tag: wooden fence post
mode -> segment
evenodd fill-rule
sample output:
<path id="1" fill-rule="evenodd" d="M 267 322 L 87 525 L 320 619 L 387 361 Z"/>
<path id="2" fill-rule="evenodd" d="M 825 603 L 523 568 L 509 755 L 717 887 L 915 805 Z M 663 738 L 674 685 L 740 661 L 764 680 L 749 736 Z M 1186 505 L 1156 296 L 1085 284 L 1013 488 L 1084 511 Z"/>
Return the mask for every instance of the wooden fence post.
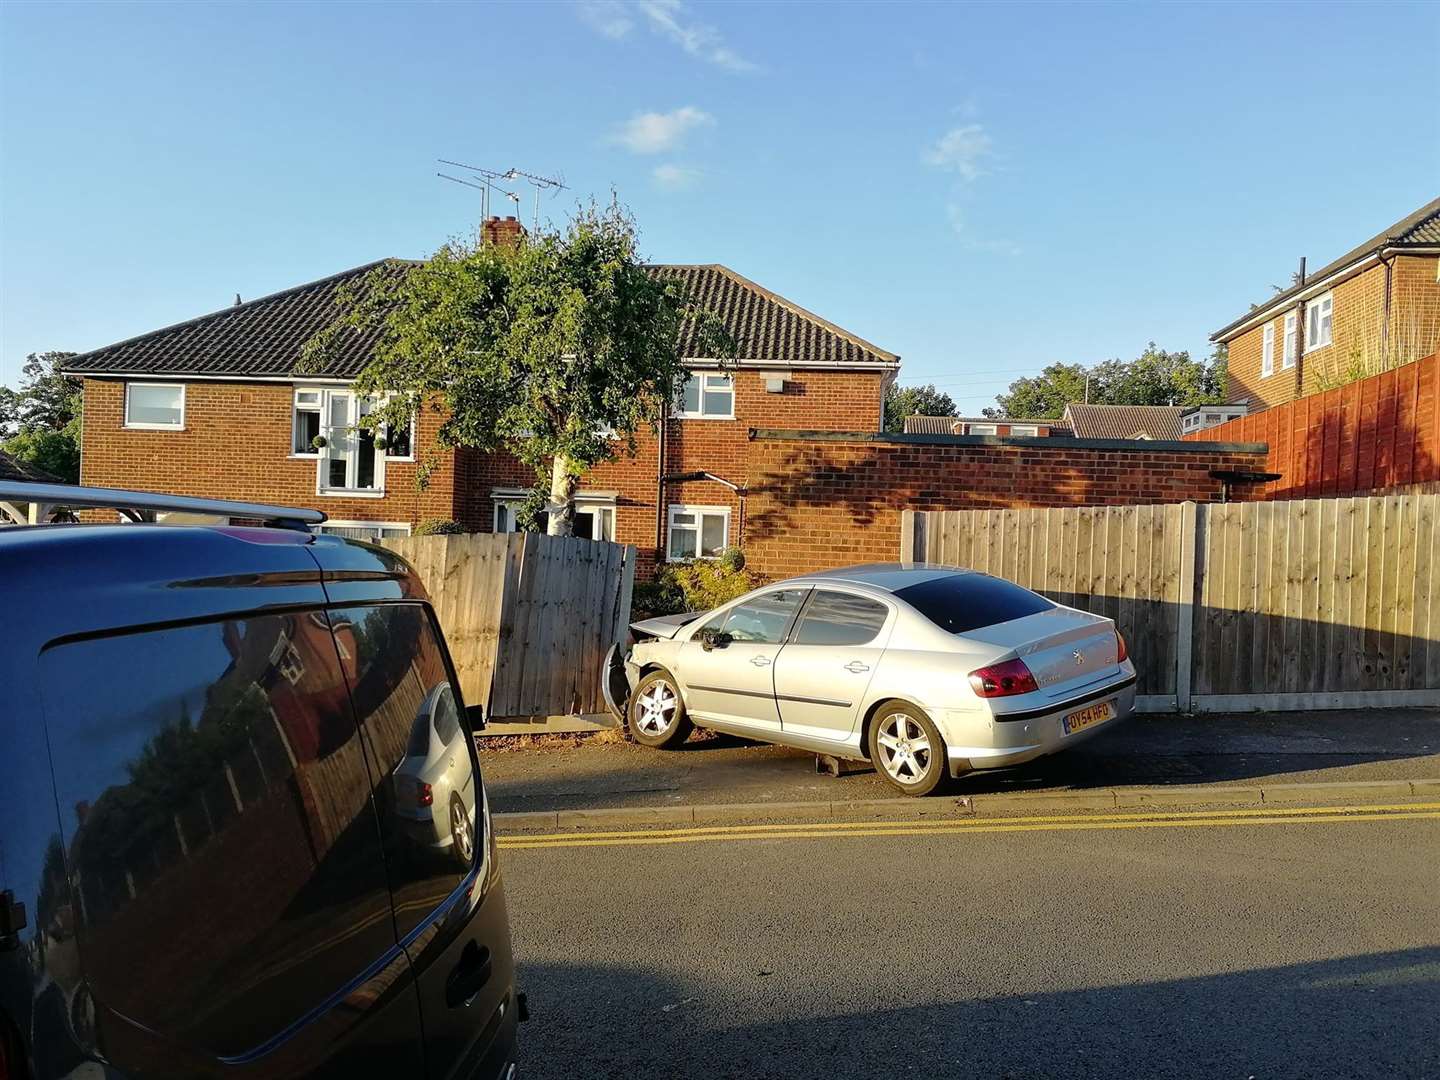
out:
<path id="1" fill-rule="evenodd" d="M 1183 714 L 1191 712 L 1193 668 L 1193 641 L 1197 611 L 1195 601 L 1198 582 L 1203 571 L 1200 555 L 1199 535 L 1204 523 L 1204 515 L 1194 501 L 1187 501 L 1181 504 L 1181 523 L 1179 531 L 1180 557 L 1180 573 L 1178 605 L 1176 672 L 1176 699 L 1178 711 Z"/>

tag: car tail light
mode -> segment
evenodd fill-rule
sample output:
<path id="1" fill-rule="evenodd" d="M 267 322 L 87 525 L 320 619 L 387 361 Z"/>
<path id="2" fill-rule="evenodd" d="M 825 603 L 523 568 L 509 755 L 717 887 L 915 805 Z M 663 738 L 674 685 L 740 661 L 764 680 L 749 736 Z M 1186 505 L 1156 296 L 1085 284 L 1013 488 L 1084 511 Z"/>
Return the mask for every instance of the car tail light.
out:
<path id="1" fill-rule="evenodd" d="M 420 781 L 416 786 L 416 804 L 419 806 L 431 806 L 433 803 L 433 793 L 431 785 Z"/>
<path id="2" fill-rule="evenodd" d="M 1128 649 L 1123 635 L 1116 629 L 1117 649 L 1116 663 L 1124 662 L 1128 657 Z"/>
<path id="3" fill-rule="evenodd" d="M 1015 659 L 998 664 L 985 667 L 970 673 L 969 680 L 976 693 L 985 698 L 1011 696 L 1036 691 L 1038 686 L 1034 677 L 1022 659 Z"/>

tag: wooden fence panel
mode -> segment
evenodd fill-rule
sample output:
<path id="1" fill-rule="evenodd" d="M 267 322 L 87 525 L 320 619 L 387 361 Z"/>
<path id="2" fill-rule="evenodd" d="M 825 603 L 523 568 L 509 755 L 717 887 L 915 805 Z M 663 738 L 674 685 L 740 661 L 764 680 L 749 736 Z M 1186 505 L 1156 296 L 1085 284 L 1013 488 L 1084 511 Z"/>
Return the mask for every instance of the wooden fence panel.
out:
<path id="1" fill-rule="evenodd" d="M 1146 707 L 1194 707 L 1202 710 L 1440 704 L 1440 493 L 1418 492 L 1380 496 L 1220 504 L 917 512 L 906 528 L 918 558 L 996 572 L 1063 603 L 1113 618 L 1130 643 Z"/>
<path id="2" fill-rule="evenodd" d="M 628 620 L 636 558 L 634 546 L 522 533 L 389 538 L 382 543 L 410 562 L 426 587 L 447 640 L 466 702 L 486 704 L 487 717 L 520 717 L 602 712 L 605 708 L 599 682 L 604 656 L 612 644 L 622 639 Z"/>

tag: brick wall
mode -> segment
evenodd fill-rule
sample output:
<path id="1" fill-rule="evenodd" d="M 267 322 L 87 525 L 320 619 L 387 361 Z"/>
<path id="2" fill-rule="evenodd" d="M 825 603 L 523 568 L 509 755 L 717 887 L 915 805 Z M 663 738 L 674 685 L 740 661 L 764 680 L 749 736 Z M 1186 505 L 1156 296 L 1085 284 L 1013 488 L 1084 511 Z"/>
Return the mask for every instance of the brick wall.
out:
<path id="1" fill-rule="evenodd" d="M 1264 448 L 1160 442 L 1138 442 L 1120 446 L 1109 440 L 1054 439 L 1055 446 L 972 437 L 895 436 L 866 439 L 820 439 L 796 433 L 758 433 L 749 459 L 746 551 L 751 568 L 772 577 L 871 561 L 894 562 L 899 554 L 901 509 L 916 510 L 1216 501 L 1222 496 L 1222 483 L 1208 475 L 1215 469 L 1258 471 L 1265 464 Z"/>
<path id="2" fill-rule="evenodd" d="M 735 419 L 673 419 L 667 422 L 665 476 L 705 471 L 741 486 L 746 482 L 752 445 L 748 435 L 751 427 L 784 426 L 826 431 L 875 431 L 879 428 L 883 375 L 875 372 L 794 371 L 787 375 L 783 393 L 767 392 L 763 371 L 735 370 Z M 624 455 L 585 474 L 580 490 L 616 492 L 616 540 L 639 546 L 638 574 L 651 575 L 656 564 L 658 435 L 647 430 L 638 434 L 636 456 Z M 533 473 L 510 455 L 465 454 L 460 462 L 460 519 L 470 528 L 489 532 L 493 523 L 492 488 L 528 488 L 534 481 Z M 745 543 L 739 497 L 724 485 L 707 479 L 667 483 L 661 523 L 670 504 L 726 507 L 731 511 L 731 543 Z"/>
<path id="3" fill-rule="evenodd" d="M 1433 256 L 1395 256 L 1392 265 L 1389 327 L 1384 326 L 1386 268 L 1377 265 L 1333 287 L 1332 345 L 1305 352 L 1298 368 L 1284 369 L 1284 311 L 1268 321 L 1275 333 L 1274 375 L 1262 377 L 1263 323 L 1232 339 L 1229 348 L 1229 397 L 1231 401 L 1249 400 L 1256 409 L 1280 405 L 1332 384 L 1356 363 L 1376 369 L 1387 354 L 1403 362 L 1429 354 L 1440 342 L 1440 285 L 1436 275 L 1440 260 Z"/>
<path id="4" fill-rule="evenodd" d="M 185 389 L 184 431 L 139 430 L 124 428 L 124 381 L 85 379 L 81 479 L 88 486 L 141 488 L 176 494 L 320 507 L 333 519 L 406 522 L 413 525 L 425 517 L 451 517 L 454 513 L 454 467 L 448 455 L 442 458 L 424 493 L 415 490 L 416 463 L 386 462 L 384 498 L 317 495 L 317 460 L 291 457 L 293 387 L 285 384 L 191 382 Z M 432 443 L 439 421 L 432 412 L 419 417 L 415 442 L 418 456 Z"/>
<path id="5" fill-rule="evenodd" d="M 1296 498 L 1347 494 L 1440 481 L 1440 358 L 1434 356 L 1334 389 L 1220 425 L 1186 438 L 1268 443 L 1269 451 L 1266 471 L 1281 474 L 1281 479 L 1247 491 L 1244 497 L 1257 499 Z"/>

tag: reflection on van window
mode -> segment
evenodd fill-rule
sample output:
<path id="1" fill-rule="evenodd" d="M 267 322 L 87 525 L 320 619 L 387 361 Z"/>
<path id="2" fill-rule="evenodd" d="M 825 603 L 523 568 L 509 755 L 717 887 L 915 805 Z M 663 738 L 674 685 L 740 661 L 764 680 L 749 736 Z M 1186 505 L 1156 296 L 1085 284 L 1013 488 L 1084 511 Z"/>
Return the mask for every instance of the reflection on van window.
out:
<path id="1" fill-rule="evenodd" d="M 427 608 L 417 604 L 382 604 L 332 610 L 338 640 L 354 642 L 353 698 L 357 717 L 379 775 L 375 798 L 396 901 L 397 930 L 402 939 L 460 884 L 484 841 L 477 803 L 479 783 L 473 745 Z"/>
<path id="2" fill-rule="evenodd" d="M 41 673 L 81 959 L 96 1000 L 170 1039 L 226 1056 L 252 1050 L 321 1003 L 394 945 L 368 771 L 326 616 L 318 611 L 260 616 L 62 644 L 41 654 Z"/>

